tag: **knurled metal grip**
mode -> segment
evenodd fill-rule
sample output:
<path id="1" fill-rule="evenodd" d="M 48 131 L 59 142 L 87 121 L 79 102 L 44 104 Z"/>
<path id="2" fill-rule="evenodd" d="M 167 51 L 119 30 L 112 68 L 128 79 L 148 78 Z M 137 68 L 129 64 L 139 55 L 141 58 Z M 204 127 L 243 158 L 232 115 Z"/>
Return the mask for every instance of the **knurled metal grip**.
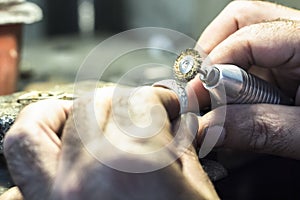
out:
<path id="1" fill-rule="evenodd" d="M 205 88 L 209 90 L 215 101 L 219 102 L 219 104 L 249 104 L 264 103 L 273 104 L 292 105 L 294 104 L 293 100 L 282 93 L 278 88 L 259 78 L 254 75 L 248 73 L 242 69 L 234 65 L 224 64 L 217 64 L 212 66 L 212 69 L 209 71 L 207 76 L 211 77 L 206 80 Z"/>
<path id="2" fill-rule="evenodd" d="M 248 73 L 241 69 L 244 81 L 240 96 L 237 98 L 235 103 L 245 104 L 250 103 L 263 103 L 274 104 L 289 105 L 293 105 L 294 103 L 293 99 L 285 95 L 276 87 L 261 79 L 254 75 Z"/>

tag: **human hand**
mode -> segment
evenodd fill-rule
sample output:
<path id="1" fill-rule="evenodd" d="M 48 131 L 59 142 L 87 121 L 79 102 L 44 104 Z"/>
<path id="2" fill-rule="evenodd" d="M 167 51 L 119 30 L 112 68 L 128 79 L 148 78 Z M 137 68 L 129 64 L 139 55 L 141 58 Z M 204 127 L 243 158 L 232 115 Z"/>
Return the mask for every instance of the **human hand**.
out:
<path id="1" fill-rule="evenodd" d="M 206 29 L 201 36 L 198 42 L 197 48 L 202 48 L 208 55 L 203 64 L 214 64 L 218 63 L 227 64 L 233 64 L 241 67 L 253 74 L 274 84 L 286 94 L 296 100 L 296 104 L 300 98 L 300 94 L 297 90 L 300 84 L 300 50 L 299 46 L 300 42 L 300 11 L 277 5 L 269 2 L 249 1 L 234 1 L 227 6 Z M 212 127 L 213 132 L 217 131 L 223 133 L 217 145 L 233 148 L 273 154 L 283 156 L 300 159 L 300 147 L 299 149 L 300 137 L 299 133 L 300 127 L 298 117 L 300 113 L 300 107 L 294 106 L 294 107 L 275 105 L 255 104 L 257 105 L 228 105 L 224 108 L 218 108 L 212 111 L 200 119 L 199 135 L 203 134 L 203 130 L 207 127 Z M 195 79 L 189 84 L 194 88 L 201 88 L 202 84 L 199 79 Z M 204 92 L 200 91 L 199 98 L 204 98 Z M 224 118 L 224 112 L 226 115 L 224 126 L 221 118 Z"/>
<path id="2" fill-rule="evenodd" d="M 60 101 L 49 100 L 30 105 L 22 110 L 17 120 L 5 137 L 5 141 L 4 148 L 8 166 L 14 166 L 10 168 L 10 172 L 16 183 L 22 190 L 26 194 L 25 197 L 34 197 L 46 195 L 45 189 L 50 187 L 51 181 L 55 176 L 61 149 L 61 143 L 59 136 L 68 116 L 72 103 L 68 101 Z M 6 199 L 16 199 L 16 195 L 20 199 L 22 195 L 18 194 L 18 189 L 12 189 L 2 195 L 1 198 Z"/>
<path id="3" fill-rule="evenodd" d="M 176 124 L 177 128 L 180 123 L 178 132 L 184 132 L 178 143 L 190 142 L 186 149 L 175 148 L 163 148 L 173 139 L 169 120 L 167 116 L 179 111 L 169 104 L 174 102 L 176 96 L 172 91 L 161 88 L 148 87 L 136 92 L 133 98 L 127 99 L 133 90 L 126 89 L 114 93 L 112 88 L 99 89 L 95 97 L 95 103 L 92 95 L 79 99 L 75 102 L 71 114 L 69 102 L 60 101 L 45 101 L 30 105 L 21 112 L 17 120 L 5 137 L 4 151 L 12 177 L 26 199 L 97 199 L 101 198 L 108 199 L 181 199 L 216 199 L 217 197 L 212 185 L 199 163 L 190 136 L 197 132 L 197 120 L 194 115 L 184 115 Z M 121 166 L 159 166 L 168 160 L 173 161 L 164 167 L 152 172 L 144 173 L 130 173 L 111 168 L 107 164 Z M 158 148 L 164 149 L 160 155 L 150 156 L 132 157 L 130 153 L 140 153 L 154 150 Z M 144 126 L 150 115 L 152 124 L 145 132 L 135 132 L 139 129 L 132 128 L 132 121 Z M 140 140 L 138 136 L 152 131 L 158 131 L 153 137 Z M 109 144 L 113 144 L 122 149 L 122 153 L 113 150 Z M 61 139 L 58 137 L 64 127 Z M 194 124 L 193 128 L 188 126 Z M 171 108 L 168 113 L 165 111 Z"/>

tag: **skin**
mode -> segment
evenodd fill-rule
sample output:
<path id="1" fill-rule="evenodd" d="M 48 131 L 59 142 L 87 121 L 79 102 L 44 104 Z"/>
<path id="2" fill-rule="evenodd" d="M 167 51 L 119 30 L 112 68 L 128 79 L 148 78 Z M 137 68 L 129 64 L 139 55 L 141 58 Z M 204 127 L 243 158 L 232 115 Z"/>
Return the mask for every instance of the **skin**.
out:
<path id="1" fill-rule="evenodd" d="M 127 152 L 139 152 L 158 147 L 165 147 L 173 138 L 173 133 L 182 131 L 183 136 L 196 135 L 197 131 L 197 117 L 192 114 L 182 115 L 180 119 L 173 122 L 174 126 L 172 127 L 167 115 L 171 117 L 174 112 L 174 106 L 168 113 L 168 105 L 177 101 L 176 93 L 162 88 L 143 87 L 135 94 L 134 104 L 126 105 L 133 89 L 123 88 L 114 94 L 114 88 L 99 89 L 96 93 L 96 100 L 94 105 L 92 95 L 78 99 L 73 106 L 67 101 L 44 101 L 29 105 L 20 114 L 16 122 L 6 135 L 4 145 L 4 152 L 12 177 L 25 199 L 110 199 L 219 199 L 209 179 L 199 163 L 192 137 L 182 137 L 180 142 L 189 142 L 187 148 L 176 147 L 165 150 L 154 160 L 143 156 L 133 160 L 128 156 L 116 153 L 110 154 L 111 150 L 101 141 L 105 138 L 114 138 L 113 142 L 119 147 L 125 148 Z M 137 140 L 133 137 L 127 137 L 122 129 L 122 124 L 128 125 L 134 121 L 140 123 L 134 116 L 145 113 L 150 108 L 154 127 L 161 126 L 156 135 L 145 140 Z M 105 165 L 106 162 L 132 162 L 145 165 L 159 165 L 161 161 L 173 159 L 174 155 L 179 157 L 165 167 L 148 173 L 129 173 L 116 170 Z M 104 163 L 97 159 L 102 152 L 108 155 Z M 127 111 L 136 112 L 132 119 L 124 116 Z M 135 128 L 129 134 L 140 134 Z M 98 145 L 88 148 L 95 140 Z M 81 119 L 79 123 L 75 124 L 73 119 Z M 92 104 L 95 114 L 90 110 Z M 117 108 L 117 112 L 113 113 L 113 108 Z M 157 123 L 164 121 L 163 125 Z M 190 124 L 196 124 L 192 128 Z"/>
<path id="2" fill-rule="evenodd" d="M 300 84 L 300 15 L 300 11 L 267 2 L 253 1 L 234 1 L 227 6 L 210 24 L 200 37 L 196 48 L 201 48 L 208 55 L 204 62 L 206 64 L 234 64 L 270 82 L 278 87 L 287 95 L 295 99 L 298 105 L 300 94 L 297 90 Z M 220 139 L 217 145 L 235 149 L 239 149 L 272 154 L 291 158 L 300 159 L 300 136 L 299 132 L 300 128 L 299 122 L 300 106 L 290 106 L 257 104 L 255 105 L 229 105 L 213 110 L 199 120 L 199 137 L 204 134 L 205 128 L 210 127 L 219 126 L 223 127 L 222 134 Z M 199 79 L 193 79 L 190 84 L 191 88 L 198 91 L 199 100 L 203 104 L 207 103 L 209 98 Z M 220 117 L 226 109 L 226 117 L 224 127 Z"/>
<path id="3" fill-rule="evenodd" d="M 5 139 L 5 153 L 12 176 L 25 198 L 30 199 L 46 199 L 50 196 L 55 199 L 80 198 L 92 198 L 119 199 L 126 196 L 130 199 L 137 198 L 133 194 L 148 194 L 149 199 L 165 199 L 166 196 L 174 199 L 174 190 L 184 194 L 183 199 L 214 199 L 218 198 L 212 186 L 198 161 L 194 145 L 185 150 L 178 160 L 165 168 L 151 174 L 131 174 L 119 172 L 104 166 L 92 157 L 82 146 L 78 137 L 74 132 L 74 125 L 70 119 L 66 124 L 61 141 L 58 136 L 67 120 L 70 110 L 69 105 L 59 102 L 43 104 L 41 102 L 25 109 L 21 114 L 17 122 L 12 128 Z M 204 52 L 208 54 L 205 64 L 222 63 L 228 63 L 235 64 L 275 84 L 288 95 L 294 98 L 299 99 L 297 91 L 299 84 L 299 21 L 300 15 L 299 11 L 269 3 L 256 1 L 236 1 L 229 4 L 207 28 L 201 36 L 196 47 L 201 47 Z M 197 121 L 186 118 L 181 118 L 184 129 L 189 133 L 193 133 L 193 129 L 198 129 L 198 144 L 201 140 L 205 127 L 222 126 L 220 117 L 223 108 L 227 111 L 222 140 L 217 145 L 233 148 L 273 154 L 299 159 L 300 155 L 299 145 L 300 139 L 299 133 L 300 127 L 298 118 L 300 111 L 299 106 L 258 105 L 231 105 L 213 110 Z M 176 119 L 179 108 L 177 98 L 174 93 L 160 89 L 151 94 L 151 98 L 147 95 L 142 98 L 143 106 L 163 105 L 170 119 Z M 108 101 L 104 100 L 99 103 L 97 111 L 100 122 L 105 122 L 113 127 L 109 132 L 101 132 L 101 134 L 121 133 L 111 117 L 101 118 L 110 108 Z M 197 78 L 190 82 L 191 87 L 197 93 L 200 107 L 209 106 L 210 99 L 202 84 Z M 145 146 L 150 148 L 156 145 L 164 145 L 173 138 L 169 123 L 161 129 L 161 134 Z M 96 133 L 86 128 L 98 127 L 83 114 L 88 112 L 86 107 L 91 101 L 82 99 L 82 117 L 88 125 L 80 127 L 91 135 Z M 132 188 L 118 185 L 120 180 L 125 182 L 129 180 L 134 182 L 138 188 L 131 192 Z M 159 185 L 163 190 L 156 190 L 151 183 L 161 181 L 163 176 L 167 184 Z M 168 159 L 178 153 L 178 149 L 162 155 L 162 159 Z M 133 141 L 119 140 L 119 144 L 129 148 L 126 144 Z M 116 196 L 116 189 L 123 188 L 119 193 L 121 197 Z M 94 153 L 106 151 L 100 147 Z M 138 162 L 149 163 L 149 160 L 142 160 Z M 143 186 L 139 185 L 140 181 L 143 181 Z M 124 157 L 116 157 L 120 160 Z M 109 183 L 108 187 L 103 183 Z"/>

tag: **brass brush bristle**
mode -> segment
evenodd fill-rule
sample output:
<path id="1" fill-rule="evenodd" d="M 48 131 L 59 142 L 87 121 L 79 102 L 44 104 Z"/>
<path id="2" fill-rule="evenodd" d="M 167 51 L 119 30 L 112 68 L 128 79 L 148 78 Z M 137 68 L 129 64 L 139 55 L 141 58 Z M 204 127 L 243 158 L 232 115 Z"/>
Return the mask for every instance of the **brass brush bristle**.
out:
<path id="1" fill-rule="evenodd" d="M 173 67 L 174 73 L 175 78 L 181 82 L 187 82 L 191 80 L 199 73 L 203 75 L 204 76 L 206 76 L 206 72 L 202 70 L 201 69 L 201 65 L 203 60 L 200 55 L 199 52 L 193 49 L 187 49 L 178 56 L 175 62 Z"/>

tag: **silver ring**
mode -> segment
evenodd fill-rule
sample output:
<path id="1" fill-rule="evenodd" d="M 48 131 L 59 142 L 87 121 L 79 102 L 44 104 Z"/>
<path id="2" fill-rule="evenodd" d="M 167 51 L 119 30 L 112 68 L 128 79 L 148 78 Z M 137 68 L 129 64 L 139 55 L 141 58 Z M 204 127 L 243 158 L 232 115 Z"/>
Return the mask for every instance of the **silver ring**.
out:
<path id="1" fill-rule="evenodd" d="M 184 86 L 177 81 L 176 81 L 173 79 L 165 79 L 167 80 L 162 80 L 154 83 L 152 86 L 157 87 L 163 87 L 171 90 L 175 92 L 179 100 L 180 106 L 180 114 L 186 113 L 188 110 L 188 98 L 187 93 Z"/>

